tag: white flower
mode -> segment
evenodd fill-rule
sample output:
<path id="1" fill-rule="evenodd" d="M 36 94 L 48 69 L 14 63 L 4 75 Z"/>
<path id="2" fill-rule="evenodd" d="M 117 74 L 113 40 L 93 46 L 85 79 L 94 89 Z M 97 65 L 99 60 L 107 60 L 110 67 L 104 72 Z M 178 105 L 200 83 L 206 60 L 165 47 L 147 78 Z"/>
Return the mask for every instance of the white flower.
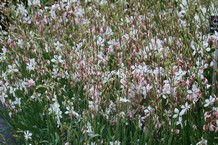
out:
<path id="1" fill-rule="evenodd" d="M 138 66 L 141 71 L 146 73 L 148 70 L 147 65 L 143 65 L 143 66 L 140 65 Z"/>
<path id="2" fill-rule="evenodd" d="M 28 130 L 24 132 L 24 137 L 26 141 L 33 139 L 32 138 L 32 133 Z"/>
<path id="3" fill-rule="evenodd" d="M 207 52 L 211 51 L 211 49 L 212 48 L 208 47 L 206 49 Z"/>
<path id="4" fill-rule="evenodd" d="M 56 78 L 58 76 L 59 70 L 58 68 L 53 68 L 52 71 L 52 78 Z"/>
<path id="5" fill-rule="evenodd" d="M 53 114 L 55 114 L 55 118 L 57 122 L 58 127 L 60 127 L 61 123 L 60 119 L 62 118 L 62 112 L 60 108 L 60 106 L 58 102 L 55 93 L 53 97 L 55 98 L 51 99 L 55 102 L 52 104 L 50 104 L 50 108 L 47 110 L 49 110 L 49 114 L 55 113 Z"/>
<path id="6" fill-rule="evenodd" d="M 179 117 L 178 122 L 177 120 L 176 125 L 182 125 L 182 117 Z"/>
<path id="7" fill-rule="evenodd" d="M 127 34 L 123 35 L 123 39 L 124 38 L 127 40 L 129 40 L 129 36 L 130 35 Z"/>
<path id="8" fill-rule="evenodd" d="M 179 111 L 176 107 L 174 110 L 175 115 L 174 113 L 173 118 L 177 118 L 178 116 L 178 122 L 177 120 L 176 125 L 182 125 L 182 115 L 180 115 Z"/>
<path id="9" fill-rule="evenodd" d="M 11 64 L 13 65 L 8 65 L 8 73 L 18 72 L 20 70 L 17 69 L 15 64 Z"/>
<path id="10" fill-rule="evenodd" d="M 205 103 L 204 107 L 207 107 L 215 102 L 215 97 L 214 99 L 211 95 L 210 98 L 205 100 L 206 105 Z"/>
<path id="11" fill-rule="evenodd" d="M 23 47 L 23 40 L 21 39 L 19 39 L 17 43 L 19 45 L 17 46 Z"/>
<path id="12" fill-rule="evenodd" d="M 115 142 L 110 142 L 110 145 L 121 145 L 121 142 L 119 141 L 113 141 Z"/>
<path id="13" fill-rule="evenodd" d="M 97 37 L 97 45 L 104 47 L 102 46 L 104 46 L 104 42 L 105 40 L 101 37 Z"/>
<path id="14" fill-rule="evenodd" d="M 125 98 L 120 98 L 120 102 L 126 103 L 131 101 Z"/>
<path id="15" fill-rule="evenodd" d="M 98 110 L 98 104 L 92 101 L 88 101 L 88 107 L 92 110 Z"/>
<path id="16" fill-rule="evenodd" d="M 62 44 L 58 41 L 55 43 L 54 44 L 56 47 L 56 51 L 58 51 L 62 49 L 60 48 L 64 45 Z"/>
<path id="17" fill-rule="evenodd" d="M 207 13 L 206 12 L 206 8 L 205 7 L 201 7 L 200 5 L 200 8 L 203 14 Z"/>
<path id="18" fill-rule="evenodd" d="M 75 14 L 74 12 L 75 16 L 80 17 L 82 17 L 83 16 L 85 12 L 83 8 L 81 7 L 76 7 L 75 10 Z"/>
<path id="19" fill-rule="evenodd" d="M 51 16 L 54 20 L 56 17 L 56 15 L 55 10 L 51 9 L 49 13 L 50 13 Z"/>
<path id="20" fill-rule="evenodd" d="M 186 111 L 190 109 L 190 106 L 187 101 L 184 106 L 183 104 L 182 107 L 181 105 L 182 111 L 178 114 L 181 116 L 183 116 Z"/>
<path id="21" fill-rule="evenodd" d="M 28 0 L 28 4 L 29 6 L 33 5 L 37 5 L 40 6 L 40 0 Z"/>
<path id="22" fill-rule="evenodd" d="M 20 15 L 21 17 L 20 22 L 29 23 L 30 24 L 31 23 L 31 19 L 28 15 L 28 14 L 27 10 L 26 10 L 24 5 L 22 4 L 17 4 L 16 11 L 16 16 Z"/>
<path id="23" fill-rule="evenodd" d="M 88 136 L 93 137 L 94 135 L 94 131 L 92 129 L 91 123 L 89 121 L 86 126 L 86 130 L 85 130 L 88 135 Z"/>
<path id="24" fill-rule="evenodd" d="M 185 17 L 183 16 L 187 13 L 186 12 L 185 10 L 180 10 L 182 11 L 178 12 L 178 15 L 180 18 Z M 181 19 L 180 20 L 182 21 Z M 184 22 L 185 21 L 183 21 L 183 22 Z"/>
<path id="25" fill-rule="evenodd" d="M 146 117 L 150 116 L 151 112 L 153 112 L 154 109 L 149 106 L 148 105 L 147 109 L 144 110 L 144 113 Z"/>
<path id="26" fill-rule="evenodd" d="M 132 27 L 130 29 L 130 34 L 129 34 L 133 39 L 137 39 L 134 37 L 136 37 L 138 30 Z"/>
<path id="27" fill-rule="evenodd" d="M 200 143 L 199 141 L 196 145 L 207 145 L 207 140 L 205 140 L 202 136 Z"/>
<path id="28" fill-rule="evenodd" d="M 2 53 L 0 53 L 0 60 L 5 60 L 6 58 L 7 49 L 3 46 L 4 47 L 0 49 L 2 49 Z"/>
<path id="29" fill-rule="evenodd" d="M 17 6 L 17 10 L 14 12 L 16 12 L 16 16 L 18 16 L 20 13 L 22 16 L 26 16 L 27 14 L 27 10 L 26 10 L 24 5 L 22 4 L 18 4 Z"/>
<path id="30" fill-rule="evenodd" d="M 3 91 L 0 95 L 0 100 L 2 103 L 3 105 L 5 103 L 5 99 L 9 96 L 5 93 Z"/>
<path id="31" fill-rule="evenodd" d="M 170 84 L 168 80 L 164 80 L 164 84 L 163 88 L 162 92 L 163 90 L 163 94 L 167 94 L 171 94 L 171 88 Z M 164 96 L 165 96 L 166 95 L 164 95 Z"/>
<path id="32" fill-rule="evenodd" d="M 107 42 L 109 45 L 109 49 L 108 50 L 109 52 L 113 52 L 113 49 L 117 42 L 115 39 L 113 39 Z"/>
<path id="33" fill-rule="evenodd" d="M 179 115 L 179 111 L 176 107 L 174 110 L 175 115 L 174 113 L 173 118 L 177 118 Z"/>
<path id="34" fill-rule="evenodd" d="M 186 73 L 186 71 L 184 71 L 180 68 L 178 72 L 175 72 L 175 79 L 178 81 L 180 81 L 182 78 Z"/>
<path id="35" fill-rule="evenodd" d="M 56 62 L 63 63 L 62 56 L 60 55 L 58 56 L 56 55 L 55 54 L 53 59 L 51 59 L 51 62 Z"/>
<path id="36" fill-rule="evenodd" d="M 106 33 L 108 36 L 113 35 L 113 32 L 111 28 L 107 26 L 106 29 L 105 35 Z M 115 40 L 114 38 L 113 40 Z"/>
<path id="37" fill-rule="evenodd" d="M 71 107 L 67 106 L 66 109 L 68 111 L 65 111 L 65 114 L 70 114 L 78 118 L 81 116 L 76 112 L 74 111 L 74 107 L 72 105 Z"/>
<path id="38" fill-rule="evenodd" d="M 14 102 L 12 103 L 15 105 L 21 106 L 21 98 L 18 98 L 16 97 Z"/>
<path id="39" fill-rule="evenodd" d="M 35 70 L 36 65 L 35 58 L 31 59 L 30 59 L 28 63 L 25 65 L 27 65 L 26 69 L 32 71 L 30 70 Z"/>
<path id="40" fill-rule="evenodd" d="M 197 21 L 201 20 L 200 19 L 200 17 L 196 14 L 195 13 L 194 19 Z"/>
<path id="41" fill-rule="evenodd" d="M 57 114 L 61 114 L 59 113 L 60 111 L 59 106 L 60 108 L 60 106 L 58 102 L 53 102 L 55 103 L 51 105 L 52 111 L 56 113 Z"/>
<path id="42" fill-rule="evenodd" d="M 148 68 L 147 65 L 142 65 L 144 66 L 140 65 L 136 66 L 132 65 L 131 68 L 132 70 L 133 68 L 132 74 L 140 74 L 147 73 L 148 72 Z"/>
<path id="43" fill-rule="evenodd" d="M 101 5 L 103 5 L 107 3 L 107 0 L 98 0 L 98 3 Z"/>
<path id="44" fill-rule="evenodd" d="M 193 100 L 195 104 L 196 101 L 197 103 L 198 97 L 198 93 L 200 93 L 200 89 L 198 88 L 196 84 L 193 84 L 192 86 L 192 90 L 188 90 L 187 92 Z"/>

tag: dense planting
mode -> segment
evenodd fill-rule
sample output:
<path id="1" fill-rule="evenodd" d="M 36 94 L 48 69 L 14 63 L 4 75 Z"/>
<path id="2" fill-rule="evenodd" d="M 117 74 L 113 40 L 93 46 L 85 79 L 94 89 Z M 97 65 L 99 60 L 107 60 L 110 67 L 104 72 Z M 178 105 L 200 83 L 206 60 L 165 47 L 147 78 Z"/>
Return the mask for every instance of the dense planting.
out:
<path id="1" fill-rule="evenodd" d="M 215 48 L 212 41 L 216 41 L 218 34 L 210 35 L 208 31 L 210 14 L 216 13 L 218 2 L 209 0 L 182 1 L 178 0 L 150 1 L 136 0 L 128 2 L 124 0 L 111 2 L 103 0 L 83 1 L 71 0 L 53 1 L 28 0 L 28 3 L 9 4 L 5 11 L 11 23 L 7 32 L 1 30 L 0 39 L 0 100 L 8 110 L 1 110 L 1 116 L 7 119 L 12 128 L 15 139 L 23 144 L 63 144 L 67 145 L 84 144 L 90 145 L 105 144 L 115 145 L 138 144 L 188 144 L 215 144 L 218 140 L 218 117 L 217 94 L 212 92 L 212 80 L 214 52 Z"/>

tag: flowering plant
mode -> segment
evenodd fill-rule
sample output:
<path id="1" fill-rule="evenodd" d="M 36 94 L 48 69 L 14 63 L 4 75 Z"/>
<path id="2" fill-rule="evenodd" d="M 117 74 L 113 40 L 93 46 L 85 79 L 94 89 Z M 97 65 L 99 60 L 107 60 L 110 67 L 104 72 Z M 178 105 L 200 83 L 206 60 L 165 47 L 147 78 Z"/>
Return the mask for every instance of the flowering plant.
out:
<path id="1" fill-rule="evenodd" d="M 13 133 L 17 141 L 26 144 L 127 144 L 199 144 L 203 142 L 211 144 L 217 142 L 218 116 L 217 95 L 211 93 L 211 70 L 213 63 L 213 53 L 208 41 L 210 37 L 207 33 L 205 22 L 210 12 L 209 4 L 218 5 L 215 0 L 202 2 L 198 1 L 159 1 L 155 3 L 148 1 L 119 1 L 111 2 L 103 0 L 84 1 L 72 0 L 64 0 L 56 2 L 46 2 L 42 0 L 28 0 L 28 7 L 21 3 L 9 5 L 10 18 L 13 22 L 7 32 L 1 33 L 0 38 L 1 45 L 0 58 L 0 100 L 7 110 L 1 111 L 0 116 L 5 118 L 13 129 Z"/>

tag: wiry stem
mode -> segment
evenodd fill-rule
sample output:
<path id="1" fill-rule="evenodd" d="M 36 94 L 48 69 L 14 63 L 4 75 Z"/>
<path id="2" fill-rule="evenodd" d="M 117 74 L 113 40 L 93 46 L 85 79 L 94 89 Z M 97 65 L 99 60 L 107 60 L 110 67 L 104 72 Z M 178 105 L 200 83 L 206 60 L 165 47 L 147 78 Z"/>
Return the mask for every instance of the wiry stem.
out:
<path id="1" fill-rule="evenodd" d="M 218 56 L 218 42 L 216 42 L 216 46 L 214 58 L 214 66 L 213 73 L 212 86 L 212 94 L 215 94 L 216 92 L 216 86 L 215 88 L 216 84 L 216 72 L 217 68 Z"/>

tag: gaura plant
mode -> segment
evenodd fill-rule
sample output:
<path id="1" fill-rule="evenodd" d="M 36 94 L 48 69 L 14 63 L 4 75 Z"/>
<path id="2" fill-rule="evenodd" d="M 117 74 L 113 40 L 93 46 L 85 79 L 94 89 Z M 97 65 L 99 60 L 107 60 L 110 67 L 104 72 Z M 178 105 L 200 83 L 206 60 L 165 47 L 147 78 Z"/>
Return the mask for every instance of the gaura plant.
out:
<path id="1" fill-rule="evenodd" d="M 211 36 L 208 32 L 209 28 L 209 19 L 211 12 L 211 5 L 217 7 L 218 3 L 214 0 L 204 0 L 186 1 L 182 0 L 142 1 L 138 0 L 130 1 L 124 0 L 120 1 L 90 0 L 82 1 L 72 0 L 52 1 L 28 0 L 25 4 L 21 2 L 16 4 L 10 3 L 7 12 L 11 23 L 7 32 L 1 32 L 0 79 L 0 100 L 6 109 L 1 111 L 1 117 L 7 120 L 11 127 L 16 141 L 22 144 L 84 144 L 88 145 L 107 144 L 113 145 L 126 144 L 140 145 L 145 144 L 215 144 L 218 140 L 217 132 L 218 126 L 217 94 L 212 93 L 212 81 L 214 49 L 210 42 Z"/>

